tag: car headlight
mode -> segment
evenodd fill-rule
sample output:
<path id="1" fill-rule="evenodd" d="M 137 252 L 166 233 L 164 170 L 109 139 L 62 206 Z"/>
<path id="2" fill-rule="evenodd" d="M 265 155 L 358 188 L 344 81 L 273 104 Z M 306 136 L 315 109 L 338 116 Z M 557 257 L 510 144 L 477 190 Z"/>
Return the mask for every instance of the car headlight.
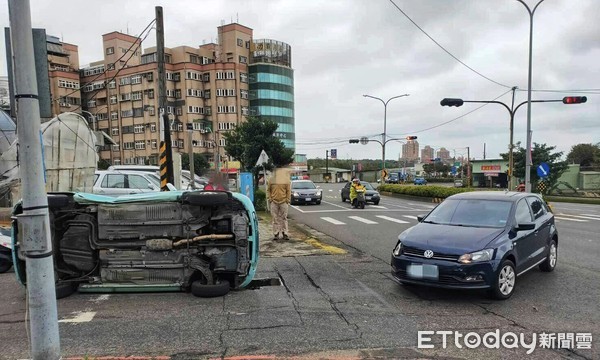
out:
<path id="1" fill-rule="evenodd" d="M 492 259 L 494 254 L 494 249 L 487 249 L 479 251 L 462 255 L 458 260 L 460 263 L 467 264 L 478 262 L 488 261 Z"/>
<path id="2" fill-rule="evenodd" d="M 402 250 L 402 242 L 400 241 L 399 240 L 396 246 L 393 251 L 393 255 L 395 256 L 399 256 L 401 254 Z"/>
<path id="3" fill-rule="evenodd" d="M 294 192 L 293 195 L 295 197 L 299 197 L 299 193 L 298 192 Z"/>
<path id="4" fill-rule="evenodd" d="M 320 190 L 316 192 L 316 196 L 321 196 L 321 191 Z"/>

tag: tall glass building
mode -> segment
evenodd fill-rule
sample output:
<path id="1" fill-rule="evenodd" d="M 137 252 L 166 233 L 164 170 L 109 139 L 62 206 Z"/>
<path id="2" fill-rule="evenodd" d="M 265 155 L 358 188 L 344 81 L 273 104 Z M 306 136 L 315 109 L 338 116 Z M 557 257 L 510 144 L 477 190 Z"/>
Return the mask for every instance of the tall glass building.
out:
<path id="1" fill-rule="evenodd" d="M 291 46 L 279 41 L 268 39 L 253 40 L 253 45 L 251 49 L 251 61 L 249 67 L 249 87 L 250 115 L 273 120 L 277 123 L 278 127 L 274 135 L 281 139 L 284 145 L 288 148 L 295 149 L 294 91 L 293 70 L 291 66 Z"/>

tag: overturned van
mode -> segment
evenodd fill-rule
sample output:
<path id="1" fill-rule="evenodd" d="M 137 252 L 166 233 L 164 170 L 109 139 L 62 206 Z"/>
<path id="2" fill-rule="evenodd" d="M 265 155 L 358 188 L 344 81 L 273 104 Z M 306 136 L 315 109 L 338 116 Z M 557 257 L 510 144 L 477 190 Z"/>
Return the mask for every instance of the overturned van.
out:
<path id="1" fill-rule="evenodd" d="M 258 221 L 254 207 L 249 198 L 241 194 L 222 191 L 171 191 L 111 197 L 84 193 L 48 193 L 57 298 L 65 297 L 76 291 L 87 292 L 191 291 L 193 295 L 203 297 L 223 296 L 232 289 L 242 289 L 250 283 L 255 273 L 259 255 Z M 28 225 L 20 203 L 14 209 L 12 228 L 13 256 L 16 274 L 22 284 L 26 284 L 25 257 L 21 249 L 23 243 L 22 234 Z"/>

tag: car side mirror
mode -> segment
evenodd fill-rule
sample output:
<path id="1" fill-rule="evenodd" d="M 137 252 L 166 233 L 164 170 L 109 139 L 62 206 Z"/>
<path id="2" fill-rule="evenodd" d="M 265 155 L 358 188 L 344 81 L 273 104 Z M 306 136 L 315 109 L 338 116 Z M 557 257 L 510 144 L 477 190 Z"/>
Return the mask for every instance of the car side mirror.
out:
<path id="1" fill-rule="evenodd" d="M 534 230 L 536 225 L 532 222 L 528 222 L 524 223 L 518 223 L 515 229 L 517 231 L 521 231 Z"/>
<path id="2" fill-rule="evenodd" d="M 417 221 L 420 222 L 422 222 L 425 216 L 426 215 L 418 215 L 417 217 Z"/>

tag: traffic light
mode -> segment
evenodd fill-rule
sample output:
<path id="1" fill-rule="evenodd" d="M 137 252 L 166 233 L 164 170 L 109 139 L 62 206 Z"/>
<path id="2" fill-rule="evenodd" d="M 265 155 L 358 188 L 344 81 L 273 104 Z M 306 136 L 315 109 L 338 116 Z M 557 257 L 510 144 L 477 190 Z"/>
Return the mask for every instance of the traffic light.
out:
<path id="1" fill-rule="evenodd" d="M 351 139 L 350 138 L 349 143 L 359 143 L 359 139 Z"/>
<path id="2" fill-rule="evenodd" d="M 441 106 L 454 106 L 459 107 L 463 105 L 464 103 L 465 102 L 461 99 L 455 98 L 445 98 L 440 102 Z"/>
<path id="3" fill-rule="evenodd" d="M 587 102 L 587 97 L 585 96 L 567 96 L 569 97 L 564 97 L 562 101 L 565 104 L 578 104 Z"/>
<path id="4" fill-rule="evenodd" d="M 413 140 L 417 139 L 417 136 L 408 136 L 407 135 L 406 140 Z"/>

